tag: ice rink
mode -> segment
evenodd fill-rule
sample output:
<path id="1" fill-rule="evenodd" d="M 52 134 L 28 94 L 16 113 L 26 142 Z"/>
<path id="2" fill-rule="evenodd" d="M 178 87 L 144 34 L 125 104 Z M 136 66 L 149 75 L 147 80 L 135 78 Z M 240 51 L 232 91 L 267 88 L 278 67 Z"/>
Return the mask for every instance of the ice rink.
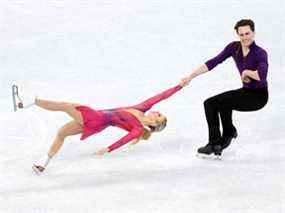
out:
<path id="1" fill-rule="evenodd" d="M 0 213 L 61 213 L 65 212 L 88 213 L 143 213 L 184 213 L 285 213 L 285 88 L 284 79 L 285 53 L 285 4 L 283 0 L 266 1 L 260 0 L 222 0 L 218 1 L 194 0 L 116 0 L 0 0 L 0 7 Z M 191 84 L 167 100 L 153 107 L 168 116 L 168 127 L 161 133 L 153 135 L 151 140 L 139 144 L 130 151 L 127 145 L 103 158 L 95 157 L 94 152 L 113 143 L 125 134 L 122 129 L 110 128 L 81 142 L 79 135 L 68 138 L 59 154 L 53 159 L 45 173 L 39 176 L 34 174 L 31 167 L 34 162 L 46 154 L 58 129 L 71 119 L 63 113 L 46 111 L 35 107 L 15 113 L 12 106 L 11 85 L 17 84 L 25 101 L 37 95 L 41 98 L 81 103 L 97 109 L 105 109 L 135 104 L 179 83 L 180 79 L 191 72 L 196 67 L 217 54 L 230 42 L 238 39 L 233 29 L 236 22 L 243 18 L 252 18 L 256 25 L 256 43 L 268 51 L 269 59 L 269 72 L 268 77 L 270 97 L 267 106 L 259 111 L 246 113 L 234 112 L 234 122 L 238 129 L 239 137 L 224 153 L 221 161 L 196 158 L 196 149 L 207 143 L 207 126 L 202 102 L 207 98 L 224 91 L 241 87 L 241 81 L 233 60 L 229 59 L 209 73 L 195 78 Z"/>

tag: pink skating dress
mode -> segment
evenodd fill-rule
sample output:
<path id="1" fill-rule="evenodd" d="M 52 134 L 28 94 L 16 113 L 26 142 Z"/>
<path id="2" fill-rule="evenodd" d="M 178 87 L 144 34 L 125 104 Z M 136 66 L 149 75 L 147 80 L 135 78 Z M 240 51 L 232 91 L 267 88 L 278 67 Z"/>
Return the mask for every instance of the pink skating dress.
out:
<path id="1" fill-rule="evenodd" d="M 81 105 L 76 107 L 77 110 L 81 112 L 83 119 L 83 132 L 81 136 L 80 140 L 83 140 L 90 136 L 103 130 L 107 127 L 111 126 L 115 126 L 128 131 L 128 134 L 123 137 L 108 147 L 110 152 L 120 147 L 134 139 L 142 136 L 144 132 L 144 128 L 140 121 L 132 114 L 124 109 L 134 108 L 143 112 L 148 111 L 152 106 L 161 101 L 169 97 L 178 91 L 182 88 L 179 84 L 153 97 L 146 100 L 139 104 L 133 106 L 116 108 L 115 109 L 99 110 L 95 110 L 87 106 Z"/>

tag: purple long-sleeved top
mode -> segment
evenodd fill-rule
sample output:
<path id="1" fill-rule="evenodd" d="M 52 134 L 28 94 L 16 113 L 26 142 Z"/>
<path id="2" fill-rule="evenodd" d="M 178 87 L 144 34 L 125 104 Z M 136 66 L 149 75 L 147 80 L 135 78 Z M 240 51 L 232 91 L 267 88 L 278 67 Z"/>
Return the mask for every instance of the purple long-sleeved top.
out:
<path id="1" fill-rule="evenodd" d="M 239 41 L 234 41 L 227 45 L 222 52 L 215 57 L 209 60 L 205 63 L 209 70 L 211 70 L 219 64 L 221 63 L 231 56 L 234 60 L 239 71 L 240 75 L 242 75 L 242 72 L 247 69 L 250 70 L 257 70 L 261 81 L 259 81 L 253 79 L 248 83 L 243 82 L 243 88 L 267 88 L 268 60 L 267 52 L 265 50 L 258 46 L 254 42 L 249 46 L 250 50 L 247 56 L 243 56 L 241 44 Z"/>

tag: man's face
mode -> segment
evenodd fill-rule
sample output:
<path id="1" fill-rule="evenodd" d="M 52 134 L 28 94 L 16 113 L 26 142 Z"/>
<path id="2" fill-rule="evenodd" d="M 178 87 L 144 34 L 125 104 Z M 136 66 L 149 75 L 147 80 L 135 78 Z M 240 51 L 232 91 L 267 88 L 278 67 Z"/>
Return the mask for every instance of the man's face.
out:
<path id="1" fill-rule="evenodd" d="M 240 39 L 241 43 L 243 46 L 247 46 L 247 47 L 251 45 L 254 40 L 255 34 L 251 29 L 250 26 L 246 25 L 248 26 L 244 26 L 238 27 L 237 33 Z"/>

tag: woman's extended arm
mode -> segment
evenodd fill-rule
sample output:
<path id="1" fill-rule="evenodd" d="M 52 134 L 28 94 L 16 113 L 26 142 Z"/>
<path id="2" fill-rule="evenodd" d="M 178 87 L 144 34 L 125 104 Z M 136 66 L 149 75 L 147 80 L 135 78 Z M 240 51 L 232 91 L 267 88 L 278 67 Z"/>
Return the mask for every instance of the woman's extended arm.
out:
<path id="1" fill-rule="evenodd" d="M 132 107 L 144 112 L 148 111 L 151 107 L 159 102 L 168 98 L 181 89 L 182 89 L 182 86 L 180 85 L 176 85 L 178 86 L 173 87 L 162 92 L 140 103 Z"/>
<path id="2" fill-rule="evenodd" d="M 127 143 L 135 139 L 138 139 L 143 133 L 143 128 L 135 128 L 126 135 L 116 142 L 106 148 L 104 148 L 95 153 L 98 155 L 103 155 L 108 152 L 112 152 L 113 150 L 117 149 Z"/>

